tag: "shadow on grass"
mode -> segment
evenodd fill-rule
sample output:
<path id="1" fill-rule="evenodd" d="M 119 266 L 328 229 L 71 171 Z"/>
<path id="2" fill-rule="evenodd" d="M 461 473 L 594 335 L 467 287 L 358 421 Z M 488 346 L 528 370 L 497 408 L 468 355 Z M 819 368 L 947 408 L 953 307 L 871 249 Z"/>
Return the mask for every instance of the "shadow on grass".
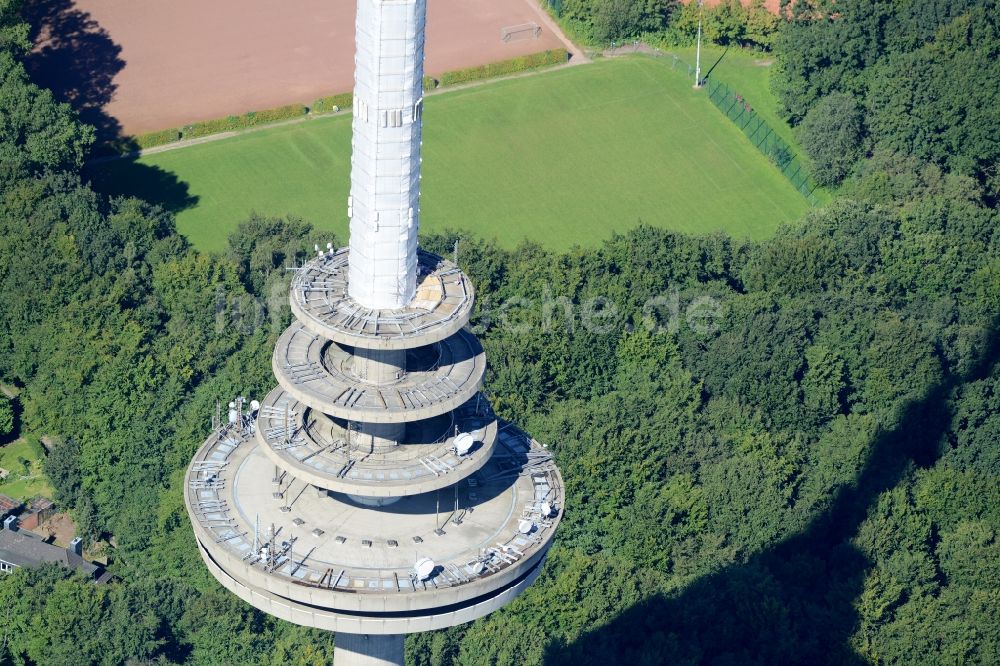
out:
<path id="1" fill-rule="evenodd" d="M 199 198 L 191 194 L 189 185 L 174 174 L 159 167 L 141 163 L 135 158 L 123 158 L 103 162 L 87 166 L 84 173 L 96 191 L 109 196 L 135 196 L 175 214 L 192 207 L 198 203 Z"/>
<path id="2" fill-rule="evenodd" d="M 896 429 L 882 434 L 873 444 L 870 456 L 854 484 L 840 489 L 826 510 L 803 531 L 741 563 L 700 578 L 675 595 L 658 595 L 633 607 L 570 644 L 550 643 L 544 661 L 551 665 L 696 663 L 723 664 L 865 664 L 849 643 L 859 621 L 855 605 L 872 562 L 849 542 L 880 495 L 898 484 L 913 467 L 930 468 L 941 455 L 940 442 L 952 418 L 948 400 L 961 385 L 988 376 L 1000 359 L 1000 341 L 995 326 L 991 342 L 978 367 L 966 376 L 949 379 L 906 407 Z"/>
<path id="3" fill-rule="evenodd" d="M 726 46 L 725 50 L 723 52 L 715 62 L 713 63 L 704 76 L 704 79 L 707 80 L 715 69 L 723 60 L 729 51 L 730 47 Z"/>
<path id="4" fill-rule="evenodd" d="M 109 34 L 88 12 L 78 9 L 73 0 L 36 0 L 25 3 L 24 14 L 31 27 L 31 38 L 36 46 L 26 59 L 26 67 L 36 83 L 51 90 L 58 101 L 69 103 L 79 114 L 82 121 L 95 127 L 99 143 L 113 140 L 121 137 L 121 124 L 106 112 L 106 106 L 113 100 L 117 87 L 113 80 L 126 63 L 120 56 L 122 48 L 112 40 Z"/>

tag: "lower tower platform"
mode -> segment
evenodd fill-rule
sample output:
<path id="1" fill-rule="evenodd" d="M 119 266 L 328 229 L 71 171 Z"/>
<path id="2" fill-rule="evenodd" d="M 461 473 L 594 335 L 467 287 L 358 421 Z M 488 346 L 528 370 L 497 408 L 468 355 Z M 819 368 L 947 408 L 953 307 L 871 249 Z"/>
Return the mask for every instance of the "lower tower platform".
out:
<path id="1" fill-rule="evenodd" d="M 546 449 L 509 424 L 501 425 L 496 449 L 482 468 L 450 487 L 407 497 L 385 506 L 370 506 L 302 480 L 288 472 L 278 472 L 252 428 L 234 424 L 215 432 L 198 451 L 186 475 L 185 498 L 202 556 L 210 571 L 225 587 L 264 611 L 295 623 L 355 635 L 389 636 L 443 628 L 476 619 L 502 606 L 530 584 L 538 574 L 561 517 L 562 480 Z"/>

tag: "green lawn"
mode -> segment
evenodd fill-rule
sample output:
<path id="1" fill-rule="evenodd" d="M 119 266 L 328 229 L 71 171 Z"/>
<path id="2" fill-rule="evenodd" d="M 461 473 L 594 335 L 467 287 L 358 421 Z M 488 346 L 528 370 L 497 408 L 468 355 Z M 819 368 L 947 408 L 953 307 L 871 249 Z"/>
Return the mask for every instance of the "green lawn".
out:
<path id="1" fill-rule="evenodd" d="M 52 489 L 42 470 L 42 457 L 37 447 L 31 445 L 26 439 L 22 438 L 0 448 L 0 467 L 9 470 L 10 474 L 4 482 L 0 482 L 0 493 L 21 500 L 26 500 L 38 495 L 52 497 Z M 21 459 L 28 460 L 28 473 L 26 474 Z"/>
<path id="2" fill-rule="evenodd" d="M 801 152 L 792 128 L 780 118 L 777 112 L 778 103 L 770 89 L 770 73 L 773 59 L 770 55 L 750 52 L 735 48 L 727 49 L 716 46 L 705 46 L 702 51 L 702 73 L 726 84 L 736 92 L 743 96 L 754 109 L 774 130 L 783 139 L 793 147 L 797 152 Z M 695 61 L 695 48 L 689 47 L 672 49 L 679 57 L 693 65 Z"/>
<path id="3" fill-rule="evenodd" d="M 421 224 L 424 231 L 462 228 L 511 246 L 528 237 L 554 249 L 593 244 L 641 222 L 692 233 L 724 230 L 738 236 L 758 238 L 769 234 L 781 223 L 796 220 L 808 206 L 783 177 L 718 110 L 663 59 L 619 58 L 430 96 L 426 104 Z M 142 158 L 105 164 L 94 175 L 99 186 L 107 191 L 139 194 L 176 210 L 178 227 L 200 248 L 214 251 L 224 246 L 226 236 L 251 210 L 270 215 L 296 214 L 346 240 L 346 204 L 349 176 L 350 119 L 347 115 L 317 119 Z"/>
<path id="4" fill-rule="evenodd" d="M 702 48 L 702 72 L 725 84 L 746 99 L 760 117 L 791 147 L 794 152 L 808 164 L 808 158 L 802 150 L 794 131 L 778 113 L 778 102 L 770 88 L 771 69 L 774 58 L 768 54 L 755 53 L 735 48 L 727 49 L 715 45 Z M 689 47 L 672 49 L 684 62 L 695 63 L 695 48 Z M 830 200 L 832 194 L 824 188 L 818 188 L 814 193 L 822 203 Z"/>

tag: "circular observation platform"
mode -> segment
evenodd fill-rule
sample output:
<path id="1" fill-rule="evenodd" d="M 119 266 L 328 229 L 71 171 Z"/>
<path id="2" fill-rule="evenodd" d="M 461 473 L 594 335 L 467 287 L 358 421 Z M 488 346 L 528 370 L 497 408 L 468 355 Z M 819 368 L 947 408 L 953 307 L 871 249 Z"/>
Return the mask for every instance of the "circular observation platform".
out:
<path id="1" fill-rule="evenodd" d="M 351 434 L 339 423 L 298 401 L 279 386 L 265 398 L 256 419 L 256 436 L 261 449 L 274 464 L 302 481 L 331 491 L 364 497 L 389 498 L 420 494 L 453 485 L 482 468 L 492 456 L 497 439 L 497 421 L 489 412 L 485 398 L 474 398 L 451 413 L 427 420 L 408 423 L 406 439 L 391 451 L 366 453 L 351 445 Z M 455 432 L 470 434 L 477 444 L 465 454 L 459 454 Z"/>
<path id="2" fill-rule="evenodd" d="M 420 364 L 404 373 L 394 382 L 377 386 L 358 377 L 352 370 L 355 359 L 352 349 L 324 339 L 297 322 L 278 339 L 272 359 L 272 367 L 278 383 L 295 399 L 314 409 L 339 418 L 368 423 L 399 423 L 427 419 L 454 410 L 478 393 L 486 367 L 485 353 L 475 336 L 463 330 L 431 346 L 408 351 L 419 357 Z"/>
<path id="3" fill-rule="evenodd" d="M 344 248 L 333 253 L 328 252 L 312 260 L 296 273 L 291 285 L 290 302 L 293 315 L 310 332 L 338 343 L 372 349 L 404 349 L 431 344 L 452 336 L 469 321 L 474 303 L 474 289 L 468 277 L 454 264 L 435 255 L 418 250 L 417 286 L 415 296 L 407 308 L 395 309 L 369 309 L 355 302 L 348 294 L 348 249 Z"/>
<path id="4" fill-rule="evenodd" d="M 481 471 L 450 488 L 405 498 L 381 508 L 358 505 L 342 495 L 322 492 L 289 474 L 274 483 L 274 465 L 253 436 L 231 428 L 216 431 L 198 451 L 185 477 L 185 500 L 204 561 L 222 584 L 262 610 L 299 624 L 350 633 L 391 634 L 437 629 L 476 619 L 507 603 L 536 577 L 562 515 L 563 485 L 558 471 L 545 448 L 508 425 L 500 429 L 496 451 Z M 418 575 L 414 566 L 420 558 L 430 558 L 435 566 L 429 574 Z"/>

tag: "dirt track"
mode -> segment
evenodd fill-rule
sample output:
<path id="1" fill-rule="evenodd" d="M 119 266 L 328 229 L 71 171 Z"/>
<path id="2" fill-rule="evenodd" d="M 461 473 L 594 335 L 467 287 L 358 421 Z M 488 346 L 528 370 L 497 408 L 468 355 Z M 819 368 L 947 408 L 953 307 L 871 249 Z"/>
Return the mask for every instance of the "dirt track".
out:
<path id="1" fill-rule="evenodd" d="M 353 85 L 353 40 L 354 0 L 141 0 L 37 0 L 29 5 L 38 45 L 28 64 L 35 78 L 81 110 L 81 115 L 105 136 L 146 132 L 204 119 L 296 102 L 309 102 L 318 96 L 350 90 Z M 430 75 L 567 45 L 532 0 L 429 0 L 426 70 Z M 544 27 L 540 38 L 500 41 L 500 28 L 533 21 Z"/>

